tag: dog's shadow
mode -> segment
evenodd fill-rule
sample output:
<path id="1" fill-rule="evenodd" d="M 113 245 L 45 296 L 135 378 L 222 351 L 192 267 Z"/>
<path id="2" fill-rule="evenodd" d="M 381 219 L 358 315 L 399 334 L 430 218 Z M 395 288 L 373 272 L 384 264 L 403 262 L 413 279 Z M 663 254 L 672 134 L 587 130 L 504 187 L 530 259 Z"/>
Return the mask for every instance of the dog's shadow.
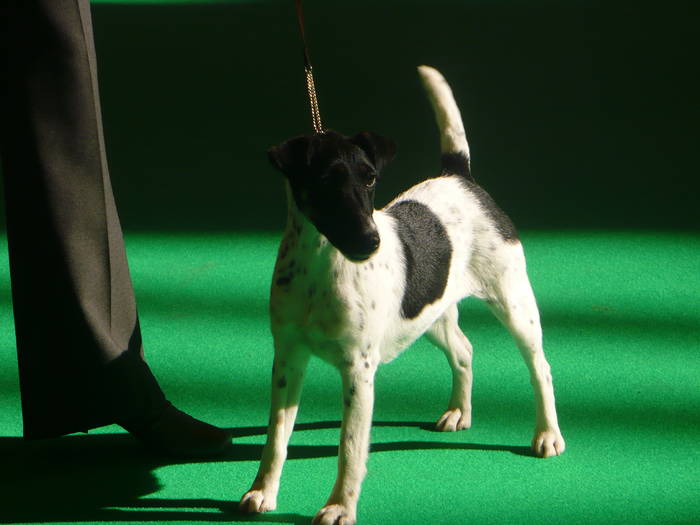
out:
<path id="1" fill-rule="evenodd" d="M 265 435 L 266 427 L 233 428 L 234 446 L 222 456 L 206 460 L 181 460 L 151 455 L 127 434 L 103 434 L 70 436 L 58 439 L 28 442 L 18 437 L 0 437 L 0 456 L 1 460 L 0 491 L 3 501 L 0 507 L 0 523 L 53 522 L 131 522 L 160 521 L 213 522 L 308 523 L 312 517 L 295 514 L 273 513 L 253 517 L 238 514 L 236 501 L 205 499 L 172 499 L 143 497 L 157 492 L 162 488 L 154 472 L 163 466 L 190 463 L 259 461 L 262 451 L 262 444 L 235 444 L 236 438 Z M 373 443 L 371 453 L 406 450 L 445 449 L 499 451 L 530 456 L 528 447 L 421 441 Z M 337 445 L 290 445 L 288 456 L 290 460 L 337 456 Z M 340 428 L 340 422 L 298 423 L 295 430 L 316 430 Z M 398 426 L 433 430 L 433 424 L 413 422 L 374 422 L 375 427 Z"/>
<path id="2" fill-rule="evenodd" d="M 508 452 L 519 456 L 534 457 L 531 449 L 526 446 L 518 446 L 468 443 L 456 443 L 425 441 L 401 441 L 395 442 L 372 443 L 370 447 L 370 453 L 374 453 L 405 450 L 421 450 L 440 449 Z M 336 456 L 338 449 L 337 445 L 290 445 L 288 452 L 288 459 L 305 459 Z M 374 421 L 371 427 L 413 427 L 430 432 L 438 432 L 435 428 L 435 424 L 424 422 Z M 295 425 L 294 430 L 298 431 L 332 429 L 339 429 L 341 424 L 338 420 L 326 422 L 300 423 Z M 232 430 L 233 438 L 258 435 L 264 435 L 267 431 L 266 427 L 243 427 Z M 248 456 L 251 452 L 255 457 L 251 459 L 259 459 L 262 449 L 262 445 L 249 445 L 250 449 L 239 451 L 242 456 Z"/>

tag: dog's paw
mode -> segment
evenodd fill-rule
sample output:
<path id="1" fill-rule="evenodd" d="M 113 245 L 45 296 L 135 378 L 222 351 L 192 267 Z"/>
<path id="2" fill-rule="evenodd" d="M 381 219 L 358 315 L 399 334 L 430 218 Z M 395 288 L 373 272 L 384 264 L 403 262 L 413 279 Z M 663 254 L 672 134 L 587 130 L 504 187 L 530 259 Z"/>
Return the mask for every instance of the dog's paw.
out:
<path id="1" fill-rule="evenodd" d="M 262 513 L 275 510 L 276 506 L 276 498 L 270 494 L 266 494 L 263 490 L 257 489 L 251 489 L 242 497 L 239 503 L 239 510 L 244 513 Z"/>
<path id="2" fill-rule="evenodd" d="M 471 413 L 465 410 L 458 408 L 454 408 L 446 411 L 439 419 L 436 424 L 436 430 L 443 432 L 452 432 L 470 428 L 471 424 Z"/>
<path id="3" fill-rule="evenodd" d="M 565 441 L 561 434 L 558 430 L 551 430 L 547 430 L 537 431 L 533 439 L 531 447 L 534 453 L 538 456 L 544 458 L 561 455 L 565 449 Z"/>
<path id="4" fill-rule="evenodd" d="M 356 522 L 355 511 L 350 509 L 346 506 L 341 504 L 328 504 L 321 509 L 316 515 L 312 521 L 312 525 L 354 525 Z"/>

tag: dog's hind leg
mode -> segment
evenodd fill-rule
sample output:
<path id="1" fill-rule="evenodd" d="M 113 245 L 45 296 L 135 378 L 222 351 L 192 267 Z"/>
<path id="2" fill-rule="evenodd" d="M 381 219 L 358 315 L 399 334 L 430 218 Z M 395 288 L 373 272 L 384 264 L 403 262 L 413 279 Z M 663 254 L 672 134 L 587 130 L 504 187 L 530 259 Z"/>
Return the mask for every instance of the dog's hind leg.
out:
<path id="1" fill-rule="evenodd" d="M 450 307 L 431 327 L 426 334 L 429 340 L 444 352 L 452 370 L 452 389 L 450 401 L 448 408 L 435 424 L 438 431 L 456 431 L 471 427 L 472 356 L 472 346 L 458 325 L 458 311 L 456 303 Z"/>
<path id="2" fill-rule="evenodd" d="M 513 246 L 509 263 L 504 268 L 494 285 L 493 294 L 489 301 L 489 305 L 494 313 L 508 329 L 513 337 L 529 370 L 536 403 L 536 423 L 532 449 L 537 456 L 544 457 L 560 455 L 565 450 L 565 443 L 558 425 L 550 366 L 544 355 L 539 313 L 526 270 L 522 248 L 519 244 Z"/>
<path id="3" fill-rule="evenodd" d="M 301 394 L 303 377 L 308 363 L 309 353 L 306 349 L 292 348 L 276 348 L 272 377 L 270 421 L 269 422 L 267 438 L 258 472 L 250 490 L 242 497 L 239 506 L 242 511 L 252 513 L 265 512 L 276 509 L 276 502 L 283 465 L 286 459 L 288 442 L 293 429 Z"/>

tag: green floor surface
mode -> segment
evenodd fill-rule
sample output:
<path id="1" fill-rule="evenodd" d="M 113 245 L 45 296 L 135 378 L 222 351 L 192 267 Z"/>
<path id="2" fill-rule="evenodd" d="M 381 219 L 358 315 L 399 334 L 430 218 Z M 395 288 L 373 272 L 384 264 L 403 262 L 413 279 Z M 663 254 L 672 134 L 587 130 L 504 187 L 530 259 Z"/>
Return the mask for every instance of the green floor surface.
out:
<path id="1" fill-rule="evenodd" d="M 700 274 L 700 236 L 687 234 L 599 233 L 530 233 L 524 236 L 530 274 L 541 309 L 547 355 L 553 369 L 561 427 L 569 447 L 563 456 L 542 461 L 527 454 L 534 419 L 532 397 L 525 368 L 512 341 L 483 305 L 470 299 L 462 304 L 461 324 L 475 347 L 474 424 L 469 431 L 441 435 L 430 428 L 447 404 L 451 375 L 442 354 L 422 340 L 396 361 L 380 369 L 368 475 L 358 509 L 361 524 L 659 524 L 700 522 L 699 428 Z M 276 250 L 277 235 L 234 234 L 228 235 L 130 235 L 127 243 L 139 304 L 148 360 L 173 403 L 210 422 L 234 429 L 236 447 L 217 461 L 173 461 L 150 457 L 116 426 L 57 440 L 25 443 L 20 439 L 21 425 L 7 264 L 0 265 L 0 458 L 0 523 L 202 523 L 206 522 L 307 523 L 326 498 L 334 480 L 341 400 L 337 372 L 319 361 L 312 361 L 276 511 L 253 520 L 236 514 L 235 504 L 255 475 L 267 421 L 268 385 L 272 354 L 267 315 L 267 292 Z"/>

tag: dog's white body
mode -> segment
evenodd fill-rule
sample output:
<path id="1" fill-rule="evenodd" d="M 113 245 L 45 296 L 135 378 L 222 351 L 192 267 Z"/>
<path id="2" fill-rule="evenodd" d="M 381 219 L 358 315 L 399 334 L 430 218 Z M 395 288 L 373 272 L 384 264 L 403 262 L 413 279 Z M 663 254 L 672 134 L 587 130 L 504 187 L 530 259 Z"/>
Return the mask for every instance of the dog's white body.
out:
<path id="1" fill-rule="evenodd" d="M 512 333 L 529 368 L 536 399 L 536 421 L 533 451 L 543 457 L 561 454 L 565 445 L 558 426 L 549 366 L 543 354 L 539 314 L 526 273 L 523 249 L 517 239 L 505 238 L 487 205 L 473 187 L 458 175 L 447 175 L 424 181 L 400 195 L 385 208 L 373 213 L 381 241 L 379 249 L 365 262 L 351 262 L 326 240 L 297 208 L 288 190 L 289 217 L 273 277 L 270 313 L 275 345 L 275 363 L 272 382 L 272 410 L 268 438 L 259 472 L 251 490 L 241 499 L 241 506 L 248 511 L 261 512 L 275 508 L 280 476 L 298 405 L 303 374 L 311 353 L 339 368 L 343 382 L 344 409 L 339 456 L 339 475 L 327 503 L 313 521 L 324 524 L 353 524 L 368 452 L 373 402 L 373 381 L 378 364 L 390 361 L 424 333 L 445 352 L 454 374 L 450 404 L 437 423 L 438 430 L 451 431 L 467 428 L 471 425 L 471 345 L 458 326 L 457 303 L 468 295 L 484 299 Z M 411 319 L 402 314 L 406 263 L 395 217 L 388 210 L 406 200 L 424 204 L 440 219 L 452 248 L 447 283 L 442 295 Z M 468 148 L 459 112 L 443 76 L 429 67 L 419 68 L 436 113 L 441 132 L 443 152 L 458 152 L 468 157 Z"/>

